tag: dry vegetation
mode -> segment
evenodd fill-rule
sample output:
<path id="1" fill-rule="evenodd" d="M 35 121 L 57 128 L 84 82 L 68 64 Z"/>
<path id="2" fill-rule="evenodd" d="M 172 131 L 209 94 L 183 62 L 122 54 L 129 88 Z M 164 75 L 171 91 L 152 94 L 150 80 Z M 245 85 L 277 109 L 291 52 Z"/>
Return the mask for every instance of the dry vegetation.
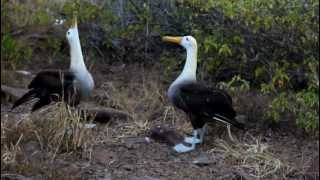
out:
<path id="1" fill-rule="evenodd" d="M 312 172 L 318 172 L 319 142 L 318 138 L 319 122 L 319 37 L 319 2 L 314 0 L 307 1 L 295 0 L 286 1 L 272 0 L 267 1 L 251 0 L 236 1 L 220 0 L 177 0 L 147 1 L 135 0 L 105 1 L 101 0 L 19 1 L 10 1 L 2 0 L 1 6 L 1 83 L 12 87 L 26 87 L 31 77 L 23 77 L 12 71 L 21 69 L 36 72 L 40 69 L 65 68 L 69 67 L 69 51 L 65 36 L 68 22 L 75 9 L 79 14 L 79 29 L 82 48 L 88 69 L 92 72 L 97 86 L 89 102 L 83 102 L 81 106 L 86 107 L 91 105 L 112 108 L 129 114 L 131 118 L 114 118 L 106 124 L 98 123 L 96 127 L 87 129 L 85 124 L 90 123 L 90 119 L 83 119 L 77 111 L 60 103 L 46 107 L 40 111 L 29 114 L 29 104 L 10 111 L 14 98 L 1 94 L 1 179 L 132 179 L 145 176 L 161 179 L 216 179 L 220 180 L 239 179 L 312 179 Z M 232 130 L 235 143 L 229 140 L 225 127 L 218 123 L 210 125 L 203 145 L 198 145 L 195 151 L 183 154 L 176 154 L 168 145 L 152 141 L 145 141 L 151 130 L 156 125 L 166 125 L 185 135 L 192 132 L 192 128 L 185 114 L 170 105 L 165 95 L 170 82 L 176 77 L 183 64 L 184 49 L 161 43 L 160 36 L 191 34 L 197 39 L 199 47 L 198 79 L 210 84 L 216 83 L 229 91 L 233 98 L 235 110 L 240 114 L 245 115 L 248 132 Z M 57 19 L 66 19 L 66 23 L 59 25 L 55 23 Z"/>
<path id="2" fill-rule="evenodd" d="M 303 140 L 289 131 L 265 129 L 253 128 L 246 132 L 233 131 L 236 142 L 231 142 L 228 138 L 225 127 L 218 124 L 212 124 L 209 128 L 204 145 L 198 146 L 196 151 L 180 155 L 173 152 L 171 148 L 166 145 L 144 140 L 151 128 L 158 124 L 164 124 L 176 128 L 179 133 L 191 133 L 191 127 L 184 114 L 170 106 L 165 95 L 167 84 L 158 74 L 162 72 L 154 68 L 149 69 L 139 66 L 129 65 L 125 72 L 103 74 L 97 71 L 98 93 L 94 93 L 91 103 L 107 107 L 115 108 L 129 113 L 134 118 L 130 119 L 113 119 L 107 124 L 97 124 L 97 127 L 90 129 L 84 128 L 84 121 L 75 110 L 62 104 L 51 105 L 33 114 L 28 113 L 28 105 L 11 112 L 7 109 L 12 103 L 2 103 L 1 124 L 1 167 L 2 177 L 16 178 L 27 177 L 42 179 L 130 179 L 136 176 L 149 176 L 162 179 L 283 179 L 294 179 L 297 175 L 305 173 L 308 169 L 308 162 L 318 154 L 318 141 L 310 139 Z M 256 115 L 259 110 L 254 110 L 254 104 L 242 106 L 243 98 L 235 96 L 235 105 L 239 111 L 251 117 Z M 261 117 L 256 116 L 255 123 L 263 123 Z M 259 99 L 251 102 L 259 103 Z M 253 96 L 250 98 L 259 98 L 259 96 Z"/>

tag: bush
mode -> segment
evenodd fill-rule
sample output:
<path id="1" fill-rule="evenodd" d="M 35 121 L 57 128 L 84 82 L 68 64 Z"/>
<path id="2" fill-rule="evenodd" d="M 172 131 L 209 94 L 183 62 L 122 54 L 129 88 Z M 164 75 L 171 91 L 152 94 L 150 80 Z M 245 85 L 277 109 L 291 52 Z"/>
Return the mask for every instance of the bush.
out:
<path id="1" fill-rule="evenodd" d="M 31 57 L 32 51 L 30 48 L 25 48 L 24 42 L 17 40 L 13 38 L 9 35 L 5 35 L 1 37 L 1 58 L 2 62 L 6 62 L 9 67 L 13 69 L 16 69 L 16 67 L 21 61 L 29 59 Z"/>
<path id="2" fill-rule="evenodd" d="M 272 90 L 275 95 L 277 95 L 272 102 L 266 115 L 270 120 L 274 121 L 278 121 L 282 118 L 285 113 L 289 113 L 293 114 L 296 120 L 297 126 L 303 129 L 309 134 L 313 135 L 317 137 L 319 130 L 319 79 L 318 72 L 319 62 L 315 60 L 311 60 L 306 62 L 306 63 L 309 68 L 307 72 L 308 73 L 309 81 L 308 88 L 297 92 L 289 91 L 282 91 L 276 90 L 273 84 L 265 85 L 263 89 L 266 94 L 265 88 L 266 89 Z M 268 91 L 269 93 L 272 91 Z"/>

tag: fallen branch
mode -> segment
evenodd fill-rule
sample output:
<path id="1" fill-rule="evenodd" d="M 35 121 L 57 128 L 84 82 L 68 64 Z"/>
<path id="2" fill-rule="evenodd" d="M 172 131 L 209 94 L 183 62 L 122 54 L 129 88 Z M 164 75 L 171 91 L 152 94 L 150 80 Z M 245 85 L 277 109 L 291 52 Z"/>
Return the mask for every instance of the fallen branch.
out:
<path id="1" fill-rule="evenodd" d="M 32 72 L 24 70 L 18 70 L 14 72 L 17 73 L 17 74 L 27 78 L 34 78 L 35 76 Z"/>
<path id="2" fill-rule="evenodd" d="M 28 91 L 27 89 L 19 88 L 11 87 L 6 85 L 2 85 L 1 83 L 1 95 L 5 95 L 3 96 L 11 98 L 14 100 L 17 100 L 19 98 Z"/>
<path id="3" fill-rule="evenodd" d="M 32 177 L 28 177 L 17 174 L 1 174 L 1 179 L 10 179 L 14 180 L 12 179 L 19 180 L 31 180 L 34 178 Z"/>
<path id="4" fill-rule="evenodd" d="M 86 117 L 88 120 L 92 120 L 96 122 L 107 123 L 111 118 L 128 119 L 132 119 L 132 117 L 129 113 L 115 109 L 112 108 L 98 107 L 94 105 L 90 105 L 90 106 L 81 107 L 80 109 L 82 117 Z M 27 89 L 11 87 L 6 85 L 1 85 L 1 92 L 4 97 L 8 97 L 14 101 L 21 97 L 24 94 L 28 91 Z"/>

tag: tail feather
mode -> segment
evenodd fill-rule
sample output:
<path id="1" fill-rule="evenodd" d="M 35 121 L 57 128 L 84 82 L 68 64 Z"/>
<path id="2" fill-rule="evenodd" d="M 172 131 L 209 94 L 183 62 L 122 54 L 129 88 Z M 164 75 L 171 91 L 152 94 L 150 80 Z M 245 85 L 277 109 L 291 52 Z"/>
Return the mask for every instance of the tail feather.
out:
<path id="1" fill-rule="evenodd" d="M 231 120 L 223 116 L 216 114 L 213 118 L 213 119 L 229 125 L 231 125 L 239 129 L 244 130 L 245 128 L 243 123 L 238 122 L 235 120 Z"/>
<path id="2" fill-rule="evenodd" d="M 19 99 L 16 101 L 15 102 L 12 107 L 11 110 L 12 110 L 20 105 L 29 101 L 35 98 L 36 98 L 37 92 L 33 89 L 29 91 L 25 94 Z"/>
<path id="3" fill-rule="evenodd" d="M 40 101 L 37 101 L 34 105 L 31 110 L 33 112 L 43 107 L 44 106 L 48 105 L 48 103 L 49 105 L 51 101 L 49 101 L 51 100 L 45 97 L 42 97 L 38 100 Z"/>

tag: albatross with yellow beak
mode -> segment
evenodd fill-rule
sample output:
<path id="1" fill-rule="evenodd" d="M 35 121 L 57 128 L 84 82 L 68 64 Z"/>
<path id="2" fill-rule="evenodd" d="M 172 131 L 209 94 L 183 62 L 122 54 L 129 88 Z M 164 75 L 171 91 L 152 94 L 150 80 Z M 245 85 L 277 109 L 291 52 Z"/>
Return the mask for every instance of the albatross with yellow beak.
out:
<path id="1" fill-rule="evenodd" d="M 184 111 L 190 118 L 193 129 L 193 137 L 185 137 L 184 143 L 177 144 L 174 148 L 176 152 L 186 152 L 194 150 L 196 144 L 203 142 L 206 124 L 207 122 L 218 121 L 225 123 L 229 126 L 232 125 L 243 130 L 243 125 L 235 120 L 236 113 L 232 106 L 232 99 L 226 92 L 217 89 L 213 89 L 198 83 L 196 79 L 197 61 L 197 43 L 194 37 L 190 36 L 177 37 L 165 36 L 161 39 L 166 42 L 176 43 L 184 47 L 187 52 L 187 58 L 182 72 L 174 82 L 170 86 L 167 93 L 169 99 L 174 106 Z M 190 143 L 190 147 L 186 145 Z"/>
<path id="2" fill-rule="evenodd" d="M 12 107 L 13 109 L 22 104 L 28 102 L 32 100 L 37 99 L 31 110 L 32 112 L 37 110 L 46 105 L 50 104 L 51 102 L 63 100 L 70 105 L 75 106 L 79 104 L 81 99 L 87 98 L 90 94 L 94 87 L 94 81 L 84 62 L 80 43 L 76 17 L 74 17 L 72 21 L 72 25 L 68 30 L 66 34 L 67 39 L 70 47 L 70 51 L 71 61 L 69 70 L 44 70 L 38 73 L 28 86 L 29 91 L 16 101 Z"/>

